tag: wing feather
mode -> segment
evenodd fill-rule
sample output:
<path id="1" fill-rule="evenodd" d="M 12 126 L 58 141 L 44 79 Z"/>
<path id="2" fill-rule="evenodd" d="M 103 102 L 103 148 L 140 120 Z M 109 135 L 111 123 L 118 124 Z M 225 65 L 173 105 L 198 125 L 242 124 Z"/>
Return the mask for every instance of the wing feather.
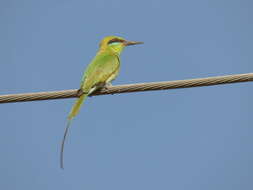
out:
<path id="1" fill-rule="evenodd" d="M 84 91 L 88 91 L 93 87 L 99 84 L 108 82 L 108 79 L 113 78 L 110 80 L 113 80 L 117 75 L 119 70 L 120 64 L 119 58 L 116 54 L 100 53 L 102 54 L 97 54 L 96 56 L 88 66 L 84 74 L 84 76 L 81 83 L 81 89 Z"/>

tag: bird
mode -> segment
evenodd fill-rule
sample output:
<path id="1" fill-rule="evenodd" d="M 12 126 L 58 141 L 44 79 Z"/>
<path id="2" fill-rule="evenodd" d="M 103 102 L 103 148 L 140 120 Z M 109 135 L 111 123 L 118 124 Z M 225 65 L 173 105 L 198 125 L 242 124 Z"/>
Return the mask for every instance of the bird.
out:
<path id="1" fill-rule="evenodd" d="M 74 117 L 78 114 L 81 107 L 86 98 L 95 91 L 99 89 L 105 88 L 111 85 L 111 82 L 116 78 L 119 73 L 120 67 L 120 55 L 123 50 L 126 46 L 136 45 L 139 44 L 143 44 L 143 42 L 125 40 L 124 38 L 116 36 L 107 36 L 101 40 L 99 45 L 99 49 L 95 56 L 91 62 L 87 67 L 84 72 L 78 92 L 79 96 L 75 102 L 67 118 L 67 123 L 61 145 L 60 160 L 60 167 L 64 170 L 64 147 L 66 138 L 72 121 Z"/>

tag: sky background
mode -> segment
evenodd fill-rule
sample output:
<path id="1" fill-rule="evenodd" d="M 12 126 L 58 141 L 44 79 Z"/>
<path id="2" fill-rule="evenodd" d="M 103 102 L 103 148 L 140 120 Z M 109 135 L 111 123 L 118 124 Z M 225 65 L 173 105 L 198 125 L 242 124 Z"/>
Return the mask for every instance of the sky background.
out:
<path id="1" fill-rule="evenodd" d="M 74 99 L 5 104 L 0 105 L 1 124 L 0 143 L 0 189 L 7 190 L 83 189 L 94 190 L 106 189 L 111 190 L 169 189 L 178 190 L 253 190 L 253 89 L 252 82 L 219 86 L 101 96 L 88 99 L 80 113 L 73 122 L 65 147 L 65 170 L 61 170 L 59 166 L 60 145 L 66 123 L 66 118 Z M 253 72 L 253 31 L 252 18 L 253 0 L 149 0 L 145 1 L 127 0 L 72 0 L 0 0 L 0 94 L 62 90 L 78 88 L 83 71 L 95 54 L 100 40 L 107 35 L 118 35 L 130 40 L 145 41 L 144 45 L 134 46 L 126 48 L 121 57 L 121 73 L 112 84 L 121 84 L 186 79 Z"/>

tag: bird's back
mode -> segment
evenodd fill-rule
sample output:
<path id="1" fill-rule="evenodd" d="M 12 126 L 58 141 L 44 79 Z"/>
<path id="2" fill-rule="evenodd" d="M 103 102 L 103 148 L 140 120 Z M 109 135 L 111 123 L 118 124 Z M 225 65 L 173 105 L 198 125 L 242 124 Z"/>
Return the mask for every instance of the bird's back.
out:
<path id="1" fill-rule="evenodd" d="M 110 52 L 98 52 L 97 54 L 89 65 L 85 71 L 81 84 L 81 89 L 84 91 L 88 91 L 93 87 L 99 84 L 109 82 L 115 78 L 118 74 L 120 66 L 120 60 L 117 54 L 114 54 Z"/>

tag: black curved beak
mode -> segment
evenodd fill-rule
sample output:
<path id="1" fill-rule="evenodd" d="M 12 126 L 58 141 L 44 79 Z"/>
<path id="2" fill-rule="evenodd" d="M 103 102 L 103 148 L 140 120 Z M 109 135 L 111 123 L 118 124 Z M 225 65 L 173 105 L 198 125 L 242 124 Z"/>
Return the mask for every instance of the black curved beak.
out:
<path id="1" fill-rule="evenodd" d="M 123 42 L 125 46 L 135 45 L 139 44 L 143 44 L 144 42 L 128 41 L 125 41 Z"/>

